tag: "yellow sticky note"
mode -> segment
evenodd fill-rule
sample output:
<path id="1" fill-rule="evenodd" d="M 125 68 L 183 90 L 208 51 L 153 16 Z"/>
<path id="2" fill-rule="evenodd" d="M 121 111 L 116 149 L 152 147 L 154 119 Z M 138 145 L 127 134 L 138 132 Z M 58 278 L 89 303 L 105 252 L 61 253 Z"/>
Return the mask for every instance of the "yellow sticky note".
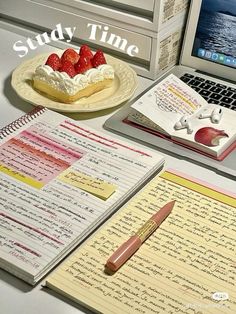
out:
<path id="1" fill-rule="evenodd" d="M 112 184 L 106 182 L 100 179 L 92 177 L 80 172 L 73 170 L 68 170 L 64 172 L 58 177 L 62 182 L 68 183 L 85 191 L 94 195 L 104 200 L 108 199 L 115 191 L 116 190 L 116 186 Z"/>

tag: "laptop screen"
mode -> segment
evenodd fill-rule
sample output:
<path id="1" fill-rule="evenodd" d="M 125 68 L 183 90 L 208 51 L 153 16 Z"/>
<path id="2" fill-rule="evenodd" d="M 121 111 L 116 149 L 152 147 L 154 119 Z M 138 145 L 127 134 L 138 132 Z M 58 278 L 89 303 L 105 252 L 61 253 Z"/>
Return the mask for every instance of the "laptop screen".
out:
<path id="1" fill-rule="evenodd" d="M 222 0 L 218 1 L 214 0 L 202 0 L 202 2 L 199 19 L 198 23 L 192 52 L 192 56 L 200 58 L 234 68 L 236 68 L 236 0 Z"/>

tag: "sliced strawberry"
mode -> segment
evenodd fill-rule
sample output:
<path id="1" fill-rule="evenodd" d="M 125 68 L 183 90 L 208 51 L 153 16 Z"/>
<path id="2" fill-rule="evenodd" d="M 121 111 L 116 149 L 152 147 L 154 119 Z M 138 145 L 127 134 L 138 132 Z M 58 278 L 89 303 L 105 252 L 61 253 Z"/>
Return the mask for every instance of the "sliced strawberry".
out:
<path id="1" fill-rule="evenodd" d="M 83 73 L 91 68 L 92 68 L 92 64 L 90 59 L 85 57 L 81 56 L 79 60 L 75 65 L 75 69 L 76 73 L 80 74 Z"/>
<path id="2" fill-rule="evenodd" d="M 59 69 L 60 72 L 66 72 L 72 79 L 76 74 L 76 72 L 73 64 L 69 60 L 65 60 L 64 62 Z"/>
<path id="3" fill-rule="evenodd" d="M 80 57 L 78 53 L 73 49 L 71 48 L 69 48 L 65 50 L 62 55 L 61 58 L 62 63 L 67 60 L 71 62 L 73 64 L 77 63 Z"/>
<path id="4" fill-rule="evenodd" d="M 80 56 L 82 56 L 90 59 L 93 58 L 93 54 L 89 47 L 86 45 L 82 45 L 80 49 L 80 53 L 79 51 Z"/>
<path id="5" fill-rule="evenodd" d="M 61 61 L 59 56 L 55 53 L 51 53 L 53 54 L 50 54 L 45 64 L 49 66 L 55 71 L 59 69 L 61 65 Z"/>
<path id="6" fill-rule="evenodd" d="M 93 67 L 98 67 L 99 65 L 106 64 L 106 60 L 105 58 L 102 50 L 97 50 L 97 51 L 94 56 L 92 60 L 91 60 Z"/>

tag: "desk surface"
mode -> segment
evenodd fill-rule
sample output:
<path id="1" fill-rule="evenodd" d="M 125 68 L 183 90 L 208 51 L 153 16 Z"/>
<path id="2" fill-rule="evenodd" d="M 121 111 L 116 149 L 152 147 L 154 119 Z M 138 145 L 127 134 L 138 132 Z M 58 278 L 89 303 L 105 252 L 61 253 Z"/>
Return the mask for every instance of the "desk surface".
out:
<path id="1" fill-rule="evenodd" d="M 36 314 L 55 313 L 59 314 L 90 313 L 90 312 L 59 296 L 50 292 L 46 289 L 42 287 L 43 281 L 36 286 L 32 287 L 4 271 L 0 270 L 0 299 L 1 313 L 8 314 L 24 313 L 25 314 Z M 26 57 L 20 58 L 13 49 L 13 45 L 16 41 L 21 40 L 25 42 L 28 36 L 23 36 L 21 31 L 13 30 L 0 22 L 0 36 L 5 39 L 0 48 L 1 67 L 0 86 L 1 90 L 0 99 L 1 108 L 0 121 L 0 128 L 21 116 L 23 114 L 31 110 L 33 106 L 20 99 L 11 88 L 11 73 L 14 68 L 23 61 L 36 55 L 36 54 L 53 50 L 53 46 L 42 46 L 37 48 L 37 50 L 29 52 Z M 165 168 L 170 167 L 217 185 L 234 192 L 236 191 L 236 183 L 235 181 L 215 173 L 211 170 L 171 156 L 165 155 L 166 159 Z M 68 114 L 66 115 L 76 120 L 81 120 L 88 125 L 96 129 L 101 130 L 108 134 L 109 132 L 103 129 L 102 125 L 118 108 L 92 113 L 82 113 Z M 153 81 L 139 77 L 136 95 L 140 93 L 150 85 Z M 122 137 L 112 134 L 118 138 Z M 132 141 L 127 139 L 128 143 Z"/>

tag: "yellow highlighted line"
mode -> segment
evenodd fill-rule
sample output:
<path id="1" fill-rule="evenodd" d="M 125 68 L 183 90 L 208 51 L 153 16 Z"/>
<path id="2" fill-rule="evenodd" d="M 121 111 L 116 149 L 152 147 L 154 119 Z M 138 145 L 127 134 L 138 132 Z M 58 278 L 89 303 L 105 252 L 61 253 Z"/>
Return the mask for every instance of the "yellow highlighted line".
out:
<path id="1" fill-rule="evenodd" d="M 13 170 L 8 167 L 4 165 L 0 164 L 0 171 L 16 179 L 29 185 L 38 189 L 42 188 L 44 185 L 44 183 L 40 182 L 37 181 L 17 171 Z"/>
<path id="2" fill-rule="evenodd" d="M 195 182 L 175 174 L 167 171 L 165 171 L 161 176 L 162 178 L 167 179 L 167 180 L 182 186 L 199 193 L 206 196 L 210 197 L 213 199 L 236 208 L 236 200 L 235 198 L 228 195 L 224 194 L 224 192 L 217 191 L 212 188 L 204 186 L 203 184 Z"/>
<path id="3" fill-rule="evenodd" d="M 175 89 L 171 86 L 168 87 L 169 91 L 170 91 L 180 98 L 185 102 L 192 108 L 195 110 L 198 108 L 190 101 L 181 94 Z"/>

